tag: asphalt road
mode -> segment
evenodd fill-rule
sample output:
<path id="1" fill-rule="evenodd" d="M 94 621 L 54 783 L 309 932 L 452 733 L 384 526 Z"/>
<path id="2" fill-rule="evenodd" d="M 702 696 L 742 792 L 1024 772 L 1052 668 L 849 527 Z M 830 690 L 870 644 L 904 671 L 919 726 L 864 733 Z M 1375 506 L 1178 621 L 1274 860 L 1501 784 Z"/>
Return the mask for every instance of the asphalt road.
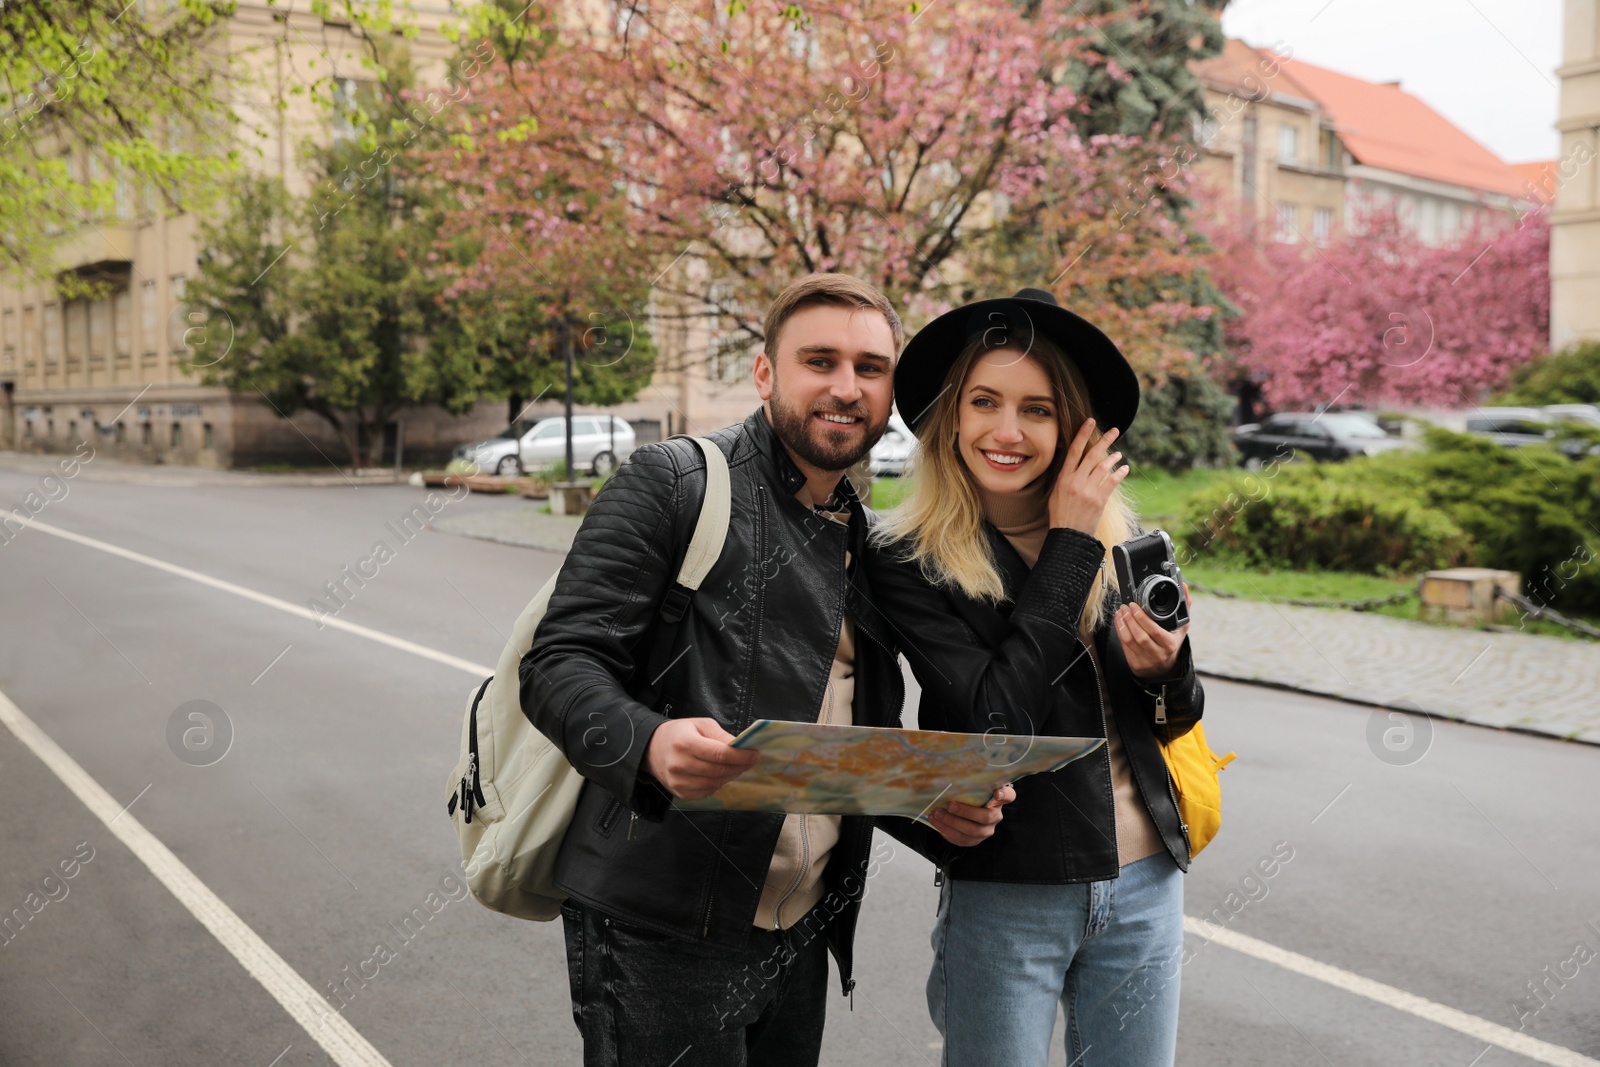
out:
<path id="1" fill-rule="evenodd" d="M 344 989 L 344 1020 L 391 1064 L 578 1064 L 580 1048 L 570 1015 L 559 925 L 510 921 L 450 892 L 456 845 L 443 809 L 471 674 L 457 666 L 299 618 L 244 596 L 32 528 L 0 545 L 0 690 L 115 802 L 108 818 L 139 825 L 207 892 L 319 994 Z M 1187 912 L 1224 928 L 1214 942 L 1193 934 L 1183 984 L 1180 1064 L 1423 1064 L 1460 1067 L 1600 1060 L 1600 955 L 1600 909 L 1600 749 L 1442 722 L 1397 756 L 1369 739 L 1396 725 L 1357 705 L 1210 681 L 1206 723 L 1215 749 L 1240 753 L 1225 775 L 1226 827 L 1187 878 Z M 271 993 L 259 958 L 240 959 L 12 730 L 0 731 L 0 915 L 27 914 L 0 945 L 0 1064 L 282 1065 L 337 1063 Z M 300 606 L 384 540 L 394 552 L 337 617 L 466 661 L 493 664 L 508 626 L 560 557 L 431 531 L 401 541 L 391 528 L 423 495 L 408 487 L 171 489 L 78 480 L 36 516 L 42 522 Z M 823 1062 L 888 1067 L 939 1061 L 922 994 L 935 896 L 930 866 L 901 847 L 868 887 L 854 1009 L 834 998 Z M 169 721 L 190 700 L 218 707 L 232 728 L 224 756 L 203 767 L 182 761 L 169 741 Z M 0 504 L 8 508 L 39 485 L 35 475 L 0 472 Z M 1482 1022 L 1548 1043 L 1523 1056 L 1499 1046 L 1506 1033 Z M 381 942 L 393 951 L 371 980 L 350 981 Z M 446 505 L 444 513 L 518 505 L 476 497 Z M 1256 864 L 1274 853 L 1293 855 L 1264 880 Z M 1204 615 L 1193 634 L 1204 667 Z"/>

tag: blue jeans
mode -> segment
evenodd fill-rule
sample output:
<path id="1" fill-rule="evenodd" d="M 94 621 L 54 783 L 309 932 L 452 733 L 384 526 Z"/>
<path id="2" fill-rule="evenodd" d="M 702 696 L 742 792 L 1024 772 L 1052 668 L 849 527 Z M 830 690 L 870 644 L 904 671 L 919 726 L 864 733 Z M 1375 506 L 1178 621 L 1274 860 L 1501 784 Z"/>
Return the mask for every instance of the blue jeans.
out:
<path id="1" fill-rule="evenodd" d="M 945 879 L 932 940 L 935 956 L 927 987 L 930 1014 L 944 1038 L 944 1067 L 1045 1067 L 1059 1000 L 1066 1013 L 1066 1056 L 1071 1067 L 1162 1067 L 1174 1063 L 1183 933 L 1183 875 L 1165 851 L 1122 867 L 1119 878 L 1089 883 L 1038 885 Z"/>

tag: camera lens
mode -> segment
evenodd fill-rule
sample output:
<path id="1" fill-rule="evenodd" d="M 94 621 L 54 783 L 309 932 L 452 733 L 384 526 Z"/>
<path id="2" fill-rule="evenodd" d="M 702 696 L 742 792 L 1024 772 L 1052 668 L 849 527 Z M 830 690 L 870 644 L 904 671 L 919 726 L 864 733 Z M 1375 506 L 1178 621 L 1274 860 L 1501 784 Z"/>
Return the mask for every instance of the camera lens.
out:
<path id="1" fill-rule="evenodd" d="M 1166 577 L 1154 577 L 1149 579 L 1142 590 L 1142 607 L 1157 620 L 1164 620 L 1173 616 L 1181 603 L 1182 593 L 1176 582 Z"/>

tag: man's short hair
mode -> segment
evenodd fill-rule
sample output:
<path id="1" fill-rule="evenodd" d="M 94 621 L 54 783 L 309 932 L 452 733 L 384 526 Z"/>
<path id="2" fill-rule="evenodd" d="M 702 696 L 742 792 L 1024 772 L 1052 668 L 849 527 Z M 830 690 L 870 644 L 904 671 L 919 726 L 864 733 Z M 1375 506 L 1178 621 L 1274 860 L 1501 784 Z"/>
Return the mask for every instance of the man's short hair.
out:
<path id="1" fill-rule="evenodd" d="M 891 327 L 894 347 L 892 355 L 897 356 L 904 344 L 904 330 L 901 320 L 886 296 L 873 286 L 853 276 L 841 273 L 814 273 L 791 283 L 770 306 L 763 325 L 766 351 L 771 358 L 776 357 L 780 333 L 789 318 L 806 307 L 823 304 L 874 310 L 882 314 Z"/>

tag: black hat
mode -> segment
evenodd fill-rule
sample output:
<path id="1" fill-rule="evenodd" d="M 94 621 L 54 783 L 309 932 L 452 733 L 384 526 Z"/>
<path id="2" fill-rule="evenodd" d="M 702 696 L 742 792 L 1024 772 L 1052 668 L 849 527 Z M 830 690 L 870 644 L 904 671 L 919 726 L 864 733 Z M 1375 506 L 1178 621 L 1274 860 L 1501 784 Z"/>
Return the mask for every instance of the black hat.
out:
<path id="1" fill-rule="evenodd" d="M 918 435 L 945 386 L 946 375 L 968 342 L 982 334 L 989 348 L 1016 348 L 1025 353 L 1031 349 L 1036 332 L 1054 342 L 1074 363 L 1087 386 L 1098 429 L 1102 432 L 1115 425 L 1125 434 L 1138 409 L 1140 394 L 1138 377 L 1114 343 L 1097 327 L 1063 307 L 1049 291 L 1023 287 L 1012 297 L 978 301 L 950 311 L 930 322 L 911 339 L 898 360 L 895 375 L 895 400 L 901 416 Z"/>

